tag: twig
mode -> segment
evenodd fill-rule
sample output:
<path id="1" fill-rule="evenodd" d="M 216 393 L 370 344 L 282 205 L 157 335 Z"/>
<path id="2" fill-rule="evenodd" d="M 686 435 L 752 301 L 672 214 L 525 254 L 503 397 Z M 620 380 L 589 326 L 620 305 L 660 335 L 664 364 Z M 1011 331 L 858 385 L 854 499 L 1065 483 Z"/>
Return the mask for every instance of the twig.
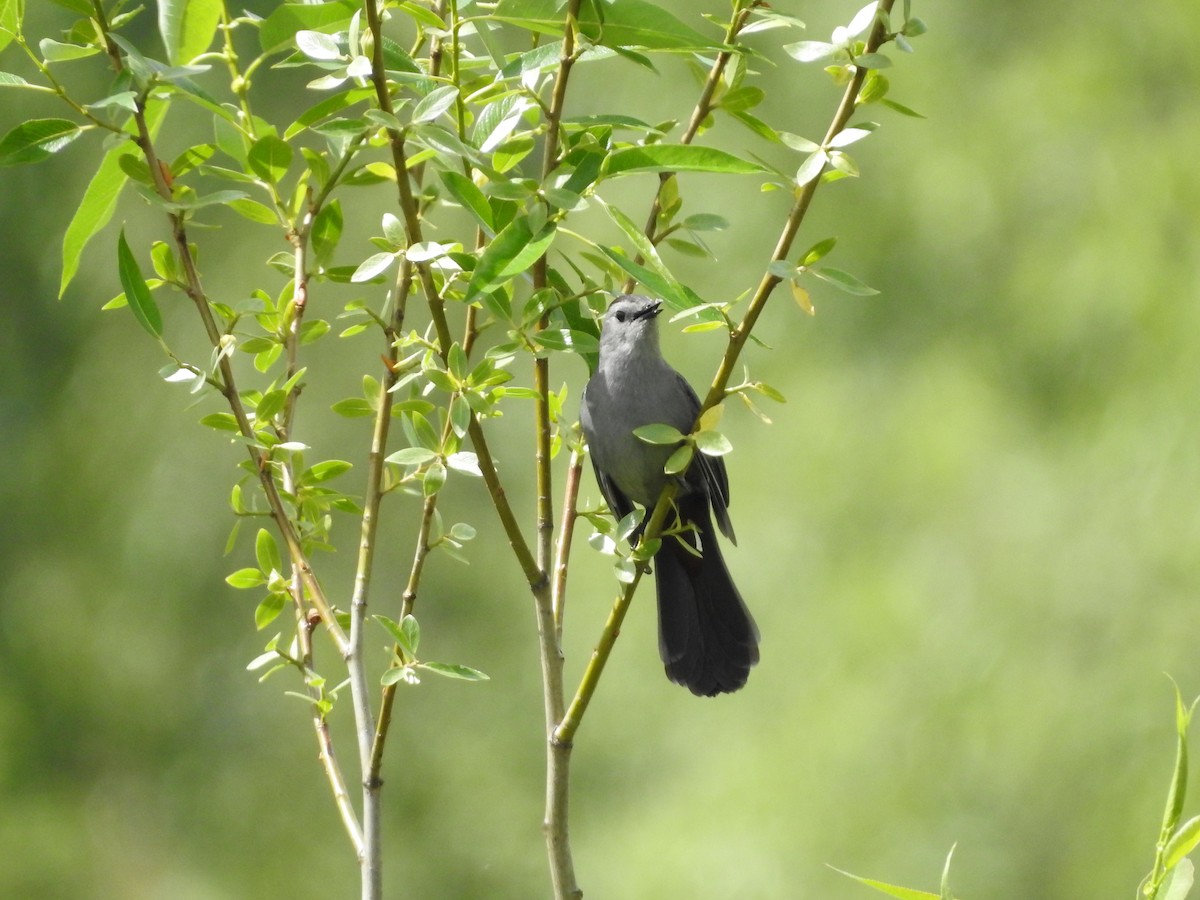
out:
<path id="1" fill-rule="evenodd" d="M 713 110 L 712 99 L 733 53 L 732 49 L 723 49 L 718 54 L 711 67 L 688 123 L 680 138 L 680 143 L 687 145 L 693 141 L 704 121 Z M 732 47 L 738 35 L 745 26 L 754 7 L 758 4 L 758 0 L 741 0 L 725 33 L 724 44 L 728 47 Z M 650 241 L 654 242 L 658 217 L 661 211 L 661 195 L 666 184 L 675 173 L 665 172 L 659 174 L 659 182 L 643 232 Z M 629 293 L 634 289 L 635 279 L 631 276 L 625 281 L 624 292 Z M 643 261 L 639 255 L 638 262 Z"/>

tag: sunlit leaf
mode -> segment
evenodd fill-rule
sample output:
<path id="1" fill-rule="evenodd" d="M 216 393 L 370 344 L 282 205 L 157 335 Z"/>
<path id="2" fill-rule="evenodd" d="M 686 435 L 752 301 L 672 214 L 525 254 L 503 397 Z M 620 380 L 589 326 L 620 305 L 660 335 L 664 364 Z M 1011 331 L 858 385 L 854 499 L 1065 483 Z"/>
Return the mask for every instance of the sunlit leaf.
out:
<path id="1" fill-rule="evenodd" d="M 161 337 L 163 325 L 161 315 L 122 230 L 118 240 L 118 273 L 129 307 L 139 324 L 154 337 Z"/>
<path id="2" fill-rule="evenodd" d="M 669 144 L 654 144 L 618 150 L 606 159 L 602 173 L 608 177 L 635 172 L 660 172 L 693 171 L 727 174 L 754 174 L 766 171 L 761 165 L 741 159 L 729 153 L 714 148 L 693 145 Z"/>
<path id="3" fill-rule="evenodd" d="M 13 128 L 0 141 L 0 166 L 11 166 L 39 162 L 64 148 L 82 133 L 80 126 L 70 120 L 55 118 L 29 120 Z"/>
<path id="4" fill-rule="evenodd" d="M 432 662 L 417 663 L 417 667 L 449 678 L 470 681 L 485 681 L 490 680 L 488 675 L 480 671 L 464 665 Z"/>
<path id="5" fill-rule="evenodd" d="M 208 49 L 216 32 L 223 6 L 222 0 L 158 0 L 158 21 L 160 33 L 167 51 L 168 61 L 173 65 L 186 64 Z"/>

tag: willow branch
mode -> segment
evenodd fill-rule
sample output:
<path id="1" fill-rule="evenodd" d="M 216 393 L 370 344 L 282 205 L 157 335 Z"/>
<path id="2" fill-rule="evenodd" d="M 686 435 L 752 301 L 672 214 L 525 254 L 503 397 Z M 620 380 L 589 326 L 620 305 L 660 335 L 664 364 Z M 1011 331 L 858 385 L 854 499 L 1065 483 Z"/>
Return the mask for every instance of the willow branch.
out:
<path id="1" fill-rule="evenodd" d="M 472 411 L 468 429 L 484 480 L 507 537 L 525 577 L 531 587 L 546 580 L 523 534 L 506 495 L 481 426 L 476 415 Z M 389 142 L 396 172 L 400 206 L 407 241 L 411 245 L 422 241 L 422 231 L 417 206 L 409 179 L 404 134 L 389 128 Z M 452 339 L 445 311 L 445 304 L 438 290 L 428 263 L 421 262 L 416 267 L 437 337 L 440 357 L 447 362 Z M 384 68 L 381 23 L 377 6 L 372 2 L 366 2 L 368 26 L 374 39 L 372 82 L 376 93 L 376 101 L 382 111 L 393 114 L 393 106 Z"/>
<path id="2" fill-rule="evenodd" d="M 724 38 L 725 49 L 720 51 L 713 63 L 706 78 L 699 97 L 680 139 L 681 144 L 690 144 L 695 138 L 704 121 L 714 111 L 713 98 L 734 51 L 732 48 L 737 37 L 748 21 L 751 12 L 756 4 L 755 0 L 742 0 L 727 28 Z M 664 172 L 659 174 L 659 184 L 654 196 L 643 232 L 652 242 L 655 238 L 658 217 L 662 210 L 661 199 L 663 189 L 674 173 Z M 624 290 L 627 294 L 633 290 L 636 281 L 631 276 L 625 282 Z"/>
<path id="3" fill-rule="evenodd" d="M 578 518 L 577 501 L 581 478 L 584 454 L 577 446 L 572 452 L 565 481 L 561 523 L 555 550 L 551 596 L 557 639 L 561 643 L 569 562 L 575 524 Z"/>

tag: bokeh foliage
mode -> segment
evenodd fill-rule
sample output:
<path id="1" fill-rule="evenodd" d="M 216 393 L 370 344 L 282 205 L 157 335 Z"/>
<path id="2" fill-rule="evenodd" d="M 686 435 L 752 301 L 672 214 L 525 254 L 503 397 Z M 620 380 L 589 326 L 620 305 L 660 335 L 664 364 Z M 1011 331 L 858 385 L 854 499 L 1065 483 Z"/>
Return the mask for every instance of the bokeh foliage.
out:
<path id="1" fill-rule="evenodd" d="M 899 97 L 929 120 L 887 119 L 888 139 L 854 154 L 867 177 L 818 198 L 810 238 L 840 234 L 839 256 L 883 296 L 853 299 L 814 287 L 815 319 L 777 302 L 763 332 L 776 351 L 753 350 L 755 371 L 789 397 L 770 428 L 732 408 L 725 422 L 740 548 L 728 560 L 764 631 L 763 662 L 746 692 L 713 704 L 691 702 L 658 676 L 651 603 L 636 604 L 592 713 L 575 761 L 575 849 L 585 886 L 597 897 L 855 896 L 864 891 L 823 866 L 931 886 L 952 842 L 956 893 L 974 898 L 1107 896 L 1131 892 L 1149 865 L 1174 738 L 1165 669 L 1190 693 L 1195 683 L 1197 424 L 1189 411 L 1198 387 L 1193 147 L 1200 123 L 1182 1 L 1130 12 L 1082 4 L 1007 3 L 1002 9 L 929 1 L 919 11 L 933 27 Z M 0 546 L 0 651 L 10 683 L 0 700 L 0 833 L 7 849 L 0 893 L 53 897 L 204 897 L 345 895 L 356 880 L 308 743 L 303 704 L 291 708 L 242 670 L 259 647 L 244 595 L 224 587 L 223 574 L 253 559 L 221 560 L 229 519 L 223 492 L 235 451 L 197 428 L 176 391 L 154 379 L 162 358 L 140 330 L 97 307 L 120 290 L 107 246 L 87 252 L 77 284 L 58 302 L 58 243 L 89 170 L 68 153 L 2 181 L 5 327 L 0 333 L 0 419 L 6 540 Z M 431 569 L 421 623 L 448 657 L 477 663 L 494 681 L 467 692 L 449 683 L 406 695 L 389 761 L 388 867 L 410 891 L 435 896 L 541 896 L 539 690 L 526 591 L 507 559 L 473 555 L 471 568 Z M 722 264 L 677 267 L 712 295 L 741 289 L 774 231 L 767 198 L 731 191 L 706 198 L 733 226 L 712 241 Z M 571 101 L 583 110 L 621 83 L 634 116 L 686 104 L 690 83 L 612 63 L 612 84 L 581 82 Z M 826 116 L 831 88 L 798 83 L 781 64 L 763 106 L 805 134 Z M 667 350 L 698 383 L 706 379 L 716 340 L 671 335 Z M 594 561 L 594 591 L 575 590 L 569 619 L 601 621 L 611 592 L 607 565 Z M 331 349 L 327 405 L 358 390 L 356 370 Z M 792 9 L 819 38 L 846 15 L 836 4 Z M 35 113 L 10 91 L 0 112 L 2 129 Z M 142 237 L 154 226 L 136 201 L 117 212 Z M 481 515 L 473 551 L 502 541 L 491 517 Z M 320 439 L 353 444 L 362 434 L 348 421 Z M 595 628 L 579 628 L 568 658 L 582 661 Z M 378 576 L 402 580 L 408 548 Z M 33 2 L 27 15 L 52 27 L 53 8 Z M 379 219 L 346 224 L 364 245 Z M 586 372 L 570 372 L 572 404 Z M 188 311 L 163 308 L 169 326 Z"/>

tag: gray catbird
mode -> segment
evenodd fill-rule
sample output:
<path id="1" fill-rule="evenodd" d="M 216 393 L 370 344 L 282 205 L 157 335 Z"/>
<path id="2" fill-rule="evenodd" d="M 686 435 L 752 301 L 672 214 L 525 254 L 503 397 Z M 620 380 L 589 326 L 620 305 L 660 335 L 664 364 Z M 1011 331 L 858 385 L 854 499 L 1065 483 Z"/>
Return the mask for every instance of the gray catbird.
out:
<path id="1" fill-rule="evenodd" d="M 659 648 L 668 678 L 703 697 L 741 689 L 759 658 L 757 629 L 722 559 L 709 509 L 727 538 L 736 540 L 728 517 L 729 489 L 723 460 L 698 453 L 682 482 L 676 500 L 682 531 L 665 537 L 654 559 L 659 613 Z M 603 320 L 598 368 L 584 389 L 580 418 L 600 488 L 615 516 L 625 517 L 637 503 L 651 510 L 666 483 L 664 465 L 675 447 L 645 443 L 633 434 L 634 429 L 650 424 L 669 424 L 685 434 L 692 430 L 701 405 L 691 386 L 661 357 L 657 319 L 663 302 L 638 295 L 622 295 L 613 300 Z"/>

